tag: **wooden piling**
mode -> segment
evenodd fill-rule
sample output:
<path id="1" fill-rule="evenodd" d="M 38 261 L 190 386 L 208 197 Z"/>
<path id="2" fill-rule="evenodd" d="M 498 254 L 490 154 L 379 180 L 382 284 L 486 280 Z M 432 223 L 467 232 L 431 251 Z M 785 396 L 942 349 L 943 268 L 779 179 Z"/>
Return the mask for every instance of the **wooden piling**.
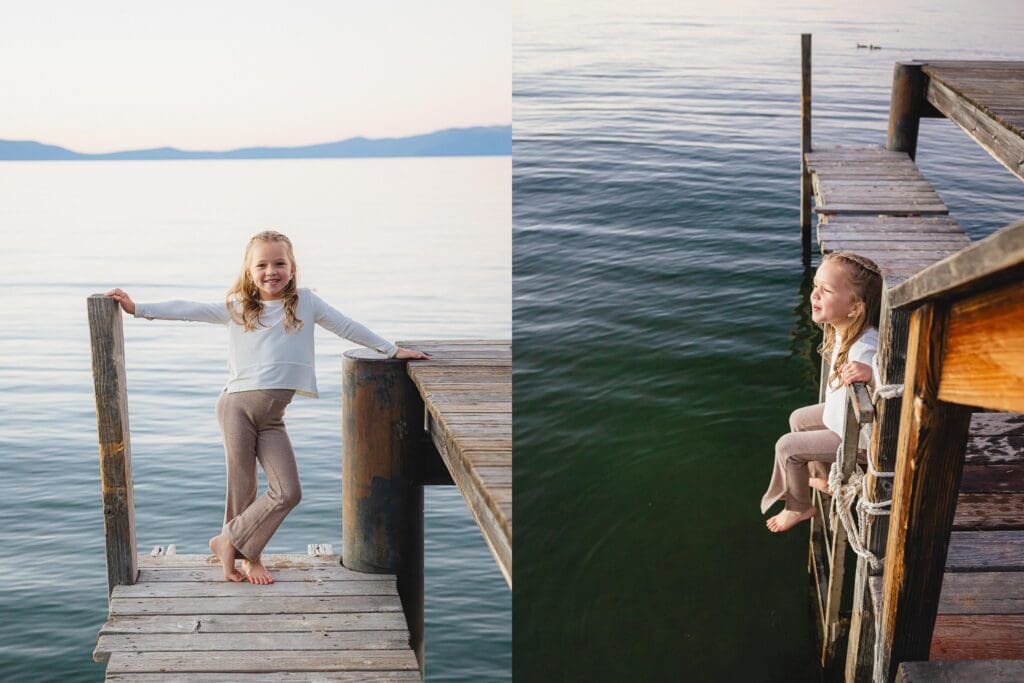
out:
<path id="1" fill-rule="evenodd" d="M 913 62 L 897 62 L 894 66 L 886 149 L 892 151 L 906 152 L 911 159 L 915 159 L 920 119 L 927 103 L 925 96 L 927 77 L 922 70 L 922 64 Z"/>
<path id="2" fill-rule="evenodd" d="M 892 681 L 900 662 L 927 660 L 941 591 L 947 550 L 962 470 L 970 417 L 969 407 L 944 402 L 938 399 L 949 307 L 944 301 L 923 304 L 911 314 L 908 344 L 908 356 L 890 524 L 884 573 L 881 629 L 882 667 L 874 673 Z"/>
<path id="3" fill-rule="evenodd" d="M 811 34 L 801 34 L 801 159 L 800 163 L 801 173 L 801 201 L 800 216 L 803 256 L 805 263 L 809 261 L 811 250 L 811 219 L 812 209 L 811 205 L 813 193 L 811 177 L 807 167 L 805 155 L 812 151 L 811 136 Z"/>
<path id="4" fill-rule="evenodd" d="M 869 590 L 870 577 L 881 575 L 881 568 L 873 569 L 865 558 L 858 558 L 854 588 L 849 639 L 845 667 L 845 682 L 870 680 L 874 661 L 875 622 Z M 892 311 L 888 302 L 889 288 L 883 286 L 877 358 L 879 375 L 882 385 L 894 385 L 903 383 L 904 374 L 909 314 L 905 311 Z M 867 456 L 873 459 L 874 470 L 880 473 L 892 472 L 895 465 L 901 401 L 901 396 L 885 397 L 879 396 L 875 404 L 875 420 Z M 865 520 L 864 535 L 867 549 L 879 558 L 884 558 L 889 525 L 888 515 L 868 515 Z M 869 469 L 865 474 L 865 492 L 868 502 L 875 503 L 892 499 L 892 478 L 874 476 Z"/>
<path id="5" fill-rule="evenodd" d="M 343 357 L 342 560 L 344 566 L 355 571 L 373 573 L 397 573 L 398 586 L 414 649 L 422 671 L 423 663 L 423 488 L 417 477 L 417 452 L 422 446 L 423 402 L 406 371 L 406 362 L 385 358 L 376 352 L 361 349 L 346 352 Z"/>
<path id="6" fill-rule="evenodd" d="M 108 593 L 108 599 L 115 586 L 135 584 L 138 574 L 138 568 L 127 400 L 122 317 L 120 306 L 114 299 L 98 294 L 89 297 L 87 301 L 97 422 L 101 484 L 103 502 Z"/>

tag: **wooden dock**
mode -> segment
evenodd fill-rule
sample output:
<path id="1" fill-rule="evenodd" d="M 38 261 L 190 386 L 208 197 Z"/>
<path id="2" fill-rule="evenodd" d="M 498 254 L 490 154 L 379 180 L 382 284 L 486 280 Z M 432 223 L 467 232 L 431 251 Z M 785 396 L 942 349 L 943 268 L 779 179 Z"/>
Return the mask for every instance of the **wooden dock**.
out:
<path id="1" fill-rule="evenodd" d="M 512 364 L 510 341 L 453 340 L 449 341 L 408 341 L 400 345 L 428 352 L 433 360 L 408 364 L 408 372 L 425 403 L 425 424 L 432 441 L 478 524 L 510 589 L 512 582 Z"/>
<path id="2" fill-rule="evenodd" d="M 1024 415 L 1022 320 L 1024 316 L 1024 223 L 1017 224 L 973 245 L 914 163 L 920 117 L 944 116 L 954 121 L 1012 173 L 1024 180 L 1024 62 L 910 62 L 896 65 L 886 146 L 816 146 L 810 142 L 809 100 L 804 104 L 801 222 L 806 247 L 811 215 L 818 214 L 817 241 L 821 254 L 845 249 L 870 257 L 880 266 L 884 282 L 878 358 L 879 373 L 888 393 L 865 406 L 863 395 L 850 391 L 851 416 L 865 410 L 874 426 L 862 496 L 871 505 L 891 501 L 891 511 L 863 518 L 859 538 L 884 564 L 884 569 L 858 557 L 851 608 L 844 599 L 845 531 L 828 526 L 828 496 L 814 495 L 820 514 L 811 524 L 810 568 L 817 594 L 823 665 L 830 676 L 852 681 L 965 681 L 984 671 L 987 680 L 1018 680 L 1024 661 Z M 805 99 L 809 99 L 809 36 L 804 36 Z M 846 448 L 844 473 L 855 470 L 852 449 Z M 947 660 L 940 666 L 920 660 Z"/>
<path id="3" fill-rule="evenodd" d="M 266 554 L 263 560 L 276 577 L 273 585 L 225 582 L 220 565 L 213 555 L 179 555 L 139 556 L 139 579 L 132 585 L 116 585 L 110 598 L 109 619 L 100 629 L 93 660 L 107 663 L 106 681 L 117 683 L 179 681 L 420 681 L 421 677 L 393 575 L 364 574 L 343 568 L 337 555 Z"/>
<path id="4" fill-rule="evenodd" d="M 462 340 L 401 342 L 432 354 L 431 361 L 407 363 L 368 350 L 348 351 L 343 359 L 342 555 L 327 545 L 310 545 L 307 554 L 264 555 L 263 561 L 275 576 L 275 584 L 261 585 L 225 581 L 217 558 L 211 554 L 183 555 L 157 548 L 150 556 L 137 553 L 122 314 L 114 299 L 98 295 L 88 298 L 99 443 L 109 601 L 108 620 L 100 629 L 93 659 L 107 663 L 107 681 L 421 681 L 424 663 L 423 584 L 423 486 L 457 483 L 511 587 L 511 345 L 508 341 Z"/>

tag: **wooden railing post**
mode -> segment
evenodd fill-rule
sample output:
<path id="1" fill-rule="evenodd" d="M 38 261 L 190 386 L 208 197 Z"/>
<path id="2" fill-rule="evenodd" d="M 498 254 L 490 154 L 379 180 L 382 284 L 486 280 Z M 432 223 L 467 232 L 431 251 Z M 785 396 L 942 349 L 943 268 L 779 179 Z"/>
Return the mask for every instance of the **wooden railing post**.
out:
<path id="1" fill-rule="evenodd" d="M 801 158 L 800 162 L 801 178 L 801 201 L 800 216 L 803 256 L 805 261 L 809 261 L 811 249 L 811 202 L 813 193 L 810 174 L 807 169 L 805 155 L 812 151 L 811 134 L 811 34 L 801 34 Z"/>
<path id="2" fill-rule="evenodd" d="M 406 361 L 387 359 L 375 352 L 361 349 L 345 352 L 342 364 L 343 386 L 342 424 L 342 564 L 351 570 L 371 573 L 396 573 L 398 589 L 421 671 L 424 665 L 423 634 L 423 485 L 417 468 L 423 442 L 423 402 L 406 371 Z"/>
<path id="3" fill-rule="evenodd" d="M 893 681 L 900 661 L 928 660 L 962 469 L 970 419 L 970 408 L 941 401 L 938 395 L 949 310 L 949 303 L 937 301 L 925 303 L 911 313 L 905 386 L 903 396 L 891 515 L 884 571 L 880 642 L 881 667 L 874 671 L 875 680 Z"/>
<path id="4" fill-rule="evenodd" d="M 927 104 L 926 97 L 927 77 L 923 72 L 921 63 L 897 62 L 894 66 L 886 149 L 905 152 L 915 160 L 920 118 L 924 114 Z"/>
<path id="5" fill-rule="evenodd" d="M 846 529 L 838 519 L 832 536 L 828 590 L 825 609 L 825 629 L 822 652 L 822 665 L 828 669 L 834 667 L 838 644 L 845 633 L 839 616 L 844 582 L 848 541 Z M 839 465 L 843 484 L 847 483 L 856 468 L 856 457 L 859 449 L 860 433 L 863 424 L 870 423 L 873 418 L 873 411 L 866 385 L 859 382 L 847 387 L 845 397 L 845 413 Z"/>
<path id="6" fill-rule="evenodd" d="M 108 597 L 116 585 L 133 585 L 137 579 L 138 569 L 127 399 L 122 318 L 120 306 L 113 298 L 93 294 L 87 301 L 96 407 L 100 470 L 104 517 Z"/>
<path id="7" fill-rule="evenodd" d="M 875 617 L 868 585 L 869 577 L 881 575 L 881 567 L 874 569 L 865 558 L 858 558 L 853 597 L 850 632 L 845 668 L 845 682 L 870 680 L 874 658 L 874 647 L 876 635 Z M 888 304 L 888 285 L 883 288 L 879 332 L 879 345 L 877 355 L 879 379 L 882 385 L 898 385 L 904 382 L 909 314 L 905 311 L 893 311 Z M 902 397 L 898 396 L 879 396 L 875 402 L 875 415 L 868 455 L 875 471 L 882 473 L 892 472 L 895 466 Z M 884 558 L 889 525 L 888 515 L 867 515 L 864 532 L 867 549 L 880 559 Z M 870 469 L 866 474 L 865 491 L 868 502 L 875 503 L 892 500 L 892 478 L 872 476 Z"/>

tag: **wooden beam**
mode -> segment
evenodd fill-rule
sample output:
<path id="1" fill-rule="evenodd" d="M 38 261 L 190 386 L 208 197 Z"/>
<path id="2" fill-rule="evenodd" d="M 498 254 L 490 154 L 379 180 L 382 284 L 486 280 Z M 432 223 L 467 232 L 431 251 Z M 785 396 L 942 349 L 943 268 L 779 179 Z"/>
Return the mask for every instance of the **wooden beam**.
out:
<path id="1" fill-rule="evenodd" d="M 865 558 L 858 558 L 854 588 L 850 631 L 844 677 L 848 681 L 868 680 L 871 676 L 876 635 L 874 611 L 869 590 L 869 578 L 881 573 L 881 569 L 873 570 Z M 879 346 L 877 356 L 880 380 L 883 385 L 903 383 L 906 354 L 909 314 L 905 311 L 891 311 L 888 302 L 888 288 L 883 288 L 879 332 Z M 867 455 L 877 472 L 892 472 L 895 464 L 900 421 L 901 397 L 879 397 L 875 405 L 875 419 Z M 889 525 L 889 517 L 869 515 L 865 521 L 864 535 L 868 549 L 879 558 L 884 558 Z M 871 502 L 892 500 L 892 478 L 876 477 L 869 472 L 865 474 L 866 499 Z"/>
<path id="2" fill-rule="evenodd" d="M 970 421 L 970 410 L 966 407 L 942 402 L 937 396 L 949 310 L 943 302 L 931 302 L 913 311 L 910 321 L 906 378 L 902 404 L 892 506 L 884 572 L 880 641 L 882 652 L 881 671 L 875 670 L 875 679 L 893 680 L 900 662 L 927 659 L 938 606 Z"/>
<path id="3" fill-rule="evenodd" d="M 890 294 L 890 305 L 895 309 L 905 308 L 940 296 L 961 295 L 987 287 L 998 281 L 1018 278 L 1024 270 L 1024 221 L 1019 221 L 965 248 L 959 252 L 928 267 L 894 288 Z"/>
<path id="4" fill-rule="evenodd" d="M 123 323 L 120 306 L 114 299 L 99 294 L 88 297 L 87 306 L 90 332 L 103 506 L 108 587 L 108 599 L 116 585 L 132 585 L 138 576 L 138 561 L 136 540 L 130 440 L 124 353 Z"/>
<path id="5" fill-rule="evenodd" d="M 962 92 L 958 92 L 957 83 L 938 65 L 932 68 L 925 67 L 924 71 L 929 77 L 925 95 L 928 102 L 962 129 L 993 157 L 1019 178 L 1024 180 L 1024 137 L 991 111 L 973 102 Z"/>
<path id="6" fill-rule="evenodd" d="M 990 291 L 977 294 L 952 304 L 946 342 L 946 348 L 938 394 L 940 400 L 991 409 L 1018 412 L 1024 411 L 1024 280 Z"/>

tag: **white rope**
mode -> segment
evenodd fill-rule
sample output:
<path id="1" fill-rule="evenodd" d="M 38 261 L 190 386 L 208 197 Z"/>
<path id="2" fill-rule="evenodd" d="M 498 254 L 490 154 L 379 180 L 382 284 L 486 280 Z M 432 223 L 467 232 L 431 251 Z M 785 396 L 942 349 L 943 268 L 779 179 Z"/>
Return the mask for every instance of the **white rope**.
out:
<path id="1" fill-rule="evenodd" d="M 895 472 L 882 472 L 875 470 L 872 460 L 869 456 L 867 459 L 868 472 L 876 478 L 894 478 Z"/>
<path id="2" fill-rule="evenodd" d="M 872 502 L 867 499 L 866 480 L 864 473 L 857 469 L 851 474 L 847 482 L 843 483 L 840 465 L 841 445 L 836 460 L 832 465 L 828 478 L 829 492 L 832 497 L 829 515 L 830 524 L 834 530 L 837 522 L 841 523 L 847 535 L 849 545 L 858 556 L 864 558 L 874 570 L 881 569 L 881 560 L 868 549 L 866 535 L 868 516 L 884 516 L 890 513 L 891 500 Z M 857 520 L 853 516 L 854 502 L 856 502 Z M 858 488 L 861 494 L 858 498 Z"/>
<path id="3" fill-rule="evenodd" d="M 877 403 L 878 399 L 881 398 L 889 399 L 901 397 L 903 392 L 904 386 L 903 384 L 892 384 L 890 385 L 881 385 L 876 387 L 872 395 L 872 402 Z"/>

